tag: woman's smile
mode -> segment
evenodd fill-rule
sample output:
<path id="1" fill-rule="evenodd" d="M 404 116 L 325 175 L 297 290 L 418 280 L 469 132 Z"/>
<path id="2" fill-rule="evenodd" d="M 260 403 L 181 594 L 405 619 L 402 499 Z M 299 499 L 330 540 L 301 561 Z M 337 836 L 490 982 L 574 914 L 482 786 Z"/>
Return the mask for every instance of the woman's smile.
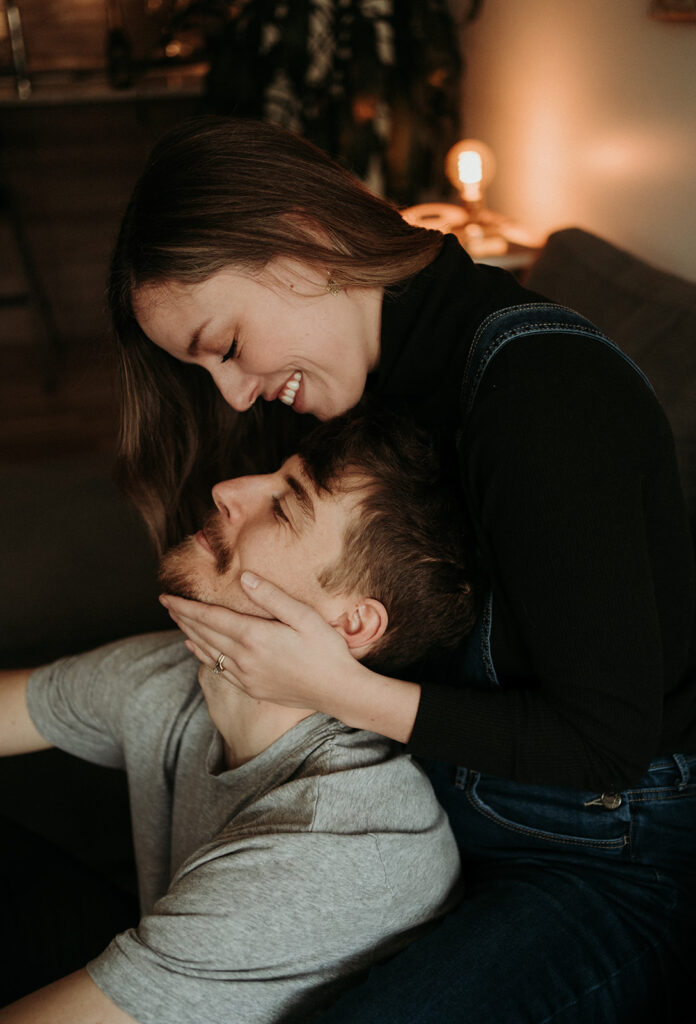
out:
<path id="1" fill-rule="evenodd" d="M 295 405 L 294 404 L 299 392 L 302 379 L 302 375 L 301 371 L 296 371 L 285 386 L 278 397 L 280 401 L 289 406 Z"/>
<path id="2" fill-rule="evenodd" d="M 351 288 L 337 294 L 329 292 L 321 273 L 287 260 L 276 260 L 260 274 L 252 275 L 228 268 L 196 284 L 169 283 L 144 285 L 134 295 L 134 308 L 139 324 L 149 339 L 177 359 L 201 366 L 209 372 L 226 402 L 238 411 L 246 411 L 260 396 L 269 401 L 277 400 L 300 413 L 310 413 L 325 421 L 356 405 L 365 389 L 367 374 L 378 364 L 382 290 L 378 288 Z"/>

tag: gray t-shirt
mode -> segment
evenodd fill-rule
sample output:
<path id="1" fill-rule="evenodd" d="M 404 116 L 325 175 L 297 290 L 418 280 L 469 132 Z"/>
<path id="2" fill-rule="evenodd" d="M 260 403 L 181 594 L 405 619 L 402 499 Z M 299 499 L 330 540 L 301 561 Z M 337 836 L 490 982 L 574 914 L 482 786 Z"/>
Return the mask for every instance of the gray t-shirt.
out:
<path id="1" fill-rule="evenodd" d="M 142 1024 L 250 1024 L 274 1021 L 306 1021 L 372 962 L 396 951 L 453 903 L 460 868 L 456 847 L 446 818 L 420 768 L 381 736 L 351 729 L 321 713 L 306 718 L 251 761 L 233 770 L 226 769 L 221 738 L 210 718 L 197 681 L 197 665 L 176 632 L 138 637 L 55 663 L 32 674 L 28 690 L 28 709 L 38 730 L 50 743 L 87 760 L 128 771 L 142 916 L 138 927 L 116 936 L 103 954 L 87 966 L 92 979 L 113 1001 Z"/>

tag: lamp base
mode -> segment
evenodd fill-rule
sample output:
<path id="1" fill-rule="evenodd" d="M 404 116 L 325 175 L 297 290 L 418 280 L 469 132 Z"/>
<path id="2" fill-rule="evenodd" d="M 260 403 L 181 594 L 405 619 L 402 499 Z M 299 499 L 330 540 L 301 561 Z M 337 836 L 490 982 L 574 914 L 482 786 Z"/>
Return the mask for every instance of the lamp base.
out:
<path id="1" fill-rule="evenodd" d="M 454 233 L 473 258 L 501 255 L 508 251 L 508 242 L 493 224 L 477 221 L 470 221 L 461 227 L 454 230 Z"/>
<path id="2" fill-rule="evenodd" d="M 413 226 L 437 230 L 443 233 L 455 232 L 466 224 L 468 217 L 466 211 L 460 206 L 453 204 L 441 202 L 432 202 L 411 206 L 400 211 L 404 220 Z"/>
<path id="3" fill-rule="evenodd" d="M 441 202 L 433 202 L 414 205 L 400 211 L 402 216 L 411 225 L 454 234 L 474 260 L 514 268 L 527 266 L 530 260 L 542 245 L 544 241 L 517 223 L 489 210 L 479 208 L 475 214 L 458 205 Z"/>
<path id="4" fill-rule="evenodd" d="M 402 217 L 411 225 L 439 231 L 443 233 L 454 233 L 462 244 L 474 257 L 499 255 L 507 251 L 508 243 L 499 233 L 498 226 L 500 218 L 477 205 L 475 212 L 472 204 L 461 206 L 439 202 L 414 205 L 401 211 Z"/>

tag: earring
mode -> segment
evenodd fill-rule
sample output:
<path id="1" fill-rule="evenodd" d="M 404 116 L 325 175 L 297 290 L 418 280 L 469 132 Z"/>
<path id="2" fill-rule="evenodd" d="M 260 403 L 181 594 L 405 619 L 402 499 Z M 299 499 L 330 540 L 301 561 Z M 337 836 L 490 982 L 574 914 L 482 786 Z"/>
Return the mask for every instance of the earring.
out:
<path id="1" fill-rule="evenodd" d="M 341 285 L 331 277 L 329 277 L 326 286 L 326 290 L 329 294 L 334 295 L 339 294 L 342 290 Z"/>

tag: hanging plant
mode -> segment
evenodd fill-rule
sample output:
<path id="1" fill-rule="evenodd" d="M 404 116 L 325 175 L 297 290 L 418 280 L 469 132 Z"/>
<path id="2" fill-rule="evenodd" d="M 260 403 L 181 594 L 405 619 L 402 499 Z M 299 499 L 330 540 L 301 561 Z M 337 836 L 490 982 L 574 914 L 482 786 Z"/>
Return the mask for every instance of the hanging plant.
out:
<path id="1" fill-rule="evenodd" d="M 225 23 L 209 39 L 210 70 L 206 84 L 206 108 L 218 113 L 272 120 L 306 136 L 398 203 L 413 203 L 429 191 L 441 192 L 443 155 L 458 136 L 461 60 L 457 43 L 457 27 L 445 0 L 239 0 L 228 7 Z M 482 0 L 465 0 L 465 9 L 457 15 L 460 22 L 476 17 Z"/>

